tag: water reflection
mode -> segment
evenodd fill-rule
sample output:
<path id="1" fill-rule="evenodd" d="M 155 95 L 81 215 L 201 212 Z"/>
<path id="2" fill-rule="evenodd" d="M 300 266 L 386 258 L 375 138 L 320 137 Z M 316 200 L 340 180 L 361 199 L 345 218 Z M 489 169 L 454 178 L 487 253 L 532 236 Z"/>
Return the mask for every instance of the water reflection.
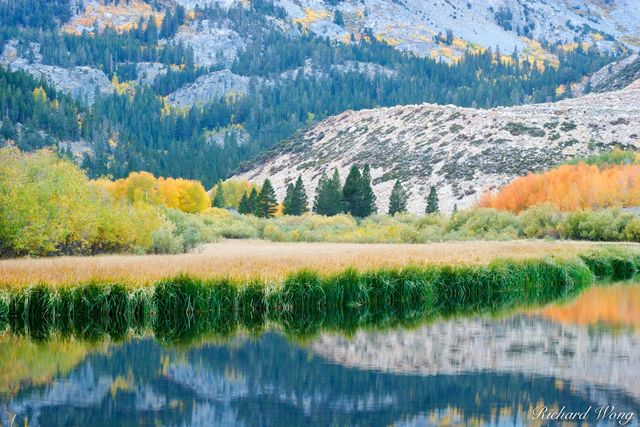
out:
<path id="1" fill-rule="evenodd" d="M 204 426 L 220 425 L 281 426 L 350 425 L 356 426 L 477 424 L 482 425 L 521 425 L 533 423 L 528 417 L 532 408 L 542 404 L 583 410 L 590 406 L 614 405 L 617 410 L 637 411 L 640 403 L 640 332 L 633 304 L 640 300 L 640 285 L 591 290 L 570 304 L 496 318 L 481 317 L 440 321 L 411 330 L 359 331 L 348 338 L 337 333 L 323 333 L 306 343 L 294 342 L 274 331 L 257 336 L 238 335 L 185 348 L 171 348 L 157 343 L 153 338 L 132 338 L 122 343 L 104 342 L 95 345 L 72 340 L 34 344 L 18 338 L 4 337 L 0 341 L 0 419 L 3 425 L 53 426 L 84 425 L 98 426 L 131 425 Z M 592 305 L 592 310 L 583 310 L 584 303 Z M 629 425 L 638 425 L 636 417 Z M 594 324 L 610 326 L 593 328 Z"/>

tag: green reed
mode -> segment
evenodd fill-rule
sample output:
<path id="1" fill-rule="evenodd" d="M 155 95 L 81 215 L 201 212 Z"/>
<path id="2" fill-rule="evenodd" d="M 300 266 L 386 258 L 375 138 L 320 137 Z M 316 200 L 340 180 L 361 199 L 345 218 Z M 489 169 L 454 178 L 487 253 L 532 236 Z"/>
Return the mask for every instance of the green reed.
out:
<path id="1" fill-rule="evenodd" d="M 329 329 L 349 332 L 361 327 L 386 327 L 398 324 L 414 324 L 426 319 L 482 313 L 497 313 L 519 307 L 540 305 L 575 295 L 598 279 L 621 280 L 633 277 L 640 266 L 640 255 L 629 252 L 607 250 L 589 253 L 569 259 L 548 258 L 522 261 L 504 260 L 481 266 L 417 266 L 369 271 L 346 270 L 337 274 L 323 276 L 313 271 L 305 270 L 289 275 L 281 283 L 237 282 L 227 279 L 200 279 L 182 275 L 162 280 L 146 289 L 131 289 L 119 284 L 94 282 L 77 286 L 58 289 L 41 285 L 19 290 L 0 291 L 0 330 L 8 323 L 13 333 L 29 335 L 35 339 L 46 339 L 52 331 L 93 340 L 106 335 L 119 339 L 132 332 L 141 333 L 151 330 L 158 339 L 171 342 L 187 342 L 208 334 L 226 335 L 239 328 L 260 332 L 267 323 L 279 325 L 288 333 L 302 336 Z"/>

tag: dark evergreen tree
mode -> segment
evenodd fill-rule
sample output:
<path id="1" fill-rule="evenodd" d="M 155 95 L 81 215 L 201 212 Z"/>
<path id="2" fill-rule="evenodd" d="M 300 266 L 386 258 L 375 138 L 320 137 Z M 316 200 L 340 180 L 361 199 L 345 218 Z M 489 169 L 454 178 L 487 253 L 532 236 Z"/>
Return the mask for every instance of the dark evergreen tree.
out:
<path id="1" fill-rule="evenodd" d="M 332 178 L 328 178 L 326 171 L 320 178 L 316 192 L 314 204 L 314 212 L 321 215 L 333 216 L 343 212 L 343 203 L 340 179 L 338 170 L 334 168 L 334 172 Z"/>
<path id="2" fill-rule="evenodd" d="M 257 197 L 256 202 L 255 211 L 255 215 L 262 218 L 272 218 L 275 214 L 277 210 L 277 201 L 275 191 L 268 177 L 264 182 L 261 191 Z"/>
<path id="3" fill-rule="evenodd" d="M 309 211 L 308 203 L 308 199 L 305 187 L 301 176 L 299 176 L 296 182 L 295 187 L 295 198 L 296 206 L 299 216 Z"/>
<path id="4" fill-rule="evenodd" d="M 399 180 L 396 180 L 391 192 L 389 206 L 388 214 L 393 215 L 397 213 L 406 212 L 407 206 L 407 194 L 405 190 L 401 184 Z"/>
<path id="5" fill-rule="evenodd" d="M 225 200 L 224 192 L 222 186 L 222 180 L 219 180 L 218 183 L 214 198 L 212 204 L 213 207 L 218 208 L 224 208 L 226 203 Z"/>
<path id="6" fill-rule="evenodd" d="M 344 207 L 346 212 L 354 216 L 360 216 L 362 193 L 362 177 L 358 167 L 354 164 L 351 168 L 345 182 L 342 192 Z"/>
<path id="7" fill-rule="evenodd" d="M 290 183 L 287 187 L 286 195 L 283 203 L 284 207 L 284 213 L 287 215 L 301 215 L 308 211 L 308 205 L 306 191 L 301 177 L 298 177 L 295 185 Z"/>
<path id="8" fill-rule="evenodd" d="M 427 203 L 425 211 L 428 214 L 435 213 L 439 212 L 439 202 L 436 187 L 431 185 L 430 190 L 427 199 Z"/>
<path id="9" fill-rule="evenodd" d="M 246 192 L 243 192 L 239 205 L 238 212 L 242 214 L 248 214 L 252 212 L 249 208 L 248 202 L 248 198 Z"/>
<path id="10" fill-rule="evenodd" d="M 368 164 L 365 164 L 362 175 L 361 179 L 360 192 L 360 202 L 359 211 L 357 216 L 364 218 L 377 212 L 376 199 L 377 199 L 373 191 L 371 184 L 371 179 L 370 168 Z"/>
<path id="11" fill-rule="evenodd" d="M 255 187 L 251 189 L 251 191 L 249 196 L 247 200 L 247 204 L 248 214 L 255 214 L 256 208 L 257 210 L 257 205 L 258 193 Z"/>
<path id="12" fill-rule="evenodd" d="M 283 201 L 283 213 L 286 215 L 300 215 L 295 205 L 295 187 L 291 182 L 287 186 L 286 193 L 285 197 Z"/>

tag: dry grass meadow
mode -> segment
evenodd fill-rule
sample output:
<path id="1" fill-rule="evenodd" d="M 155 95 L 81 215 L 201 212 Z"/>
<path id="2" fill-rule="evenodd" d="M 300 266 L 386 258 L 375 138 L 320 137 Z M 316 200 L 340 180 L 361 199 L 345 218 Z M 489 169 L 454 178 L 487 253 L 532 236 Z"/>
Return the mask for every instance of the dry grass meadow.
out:
<path id="1" fill-rule="evenodd" d="M 599 245 L 595 243 L 558 241 L 454 242 L 426 244 L 356 244 L 324 243 L 276 243 L 264 241 L 229 240 L 206 245 L 196 252 L 178 255 L 115 255 L 84 257 L 64 257 L 29 259 L 12 259 L 0 261 L 0 285 L 22 286 L 44 283 L 55 285 L 76 284 L 92 280 L 118 282 L 133 285 L 147 284 L 159 279 L 183 273 L 202 278 L 227 277 L 238 279 L 259 278 L 265 280 L 275 280 L 292 271 L 308 268 L 327 274 L 343 270 L 349 267 L 368 269 L 428 263 L 473 264 L 486 263 L 499 258 L 521 259 L 539 257 L 546 255 L 568 255 L 589 250 Z"/>

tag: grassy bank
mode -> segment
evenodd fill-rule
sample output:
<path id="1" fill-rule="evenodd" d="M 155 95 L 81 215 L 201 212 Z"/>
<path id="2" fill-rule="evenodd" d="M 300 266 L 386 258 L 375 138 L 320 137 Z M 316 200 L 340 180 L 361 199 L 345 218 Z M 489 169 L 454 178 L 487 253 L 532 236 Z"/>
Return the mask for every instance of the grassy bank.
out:
<path id="1" fill-rule="evenodd" d="M 633 277 L 640 266 L 640 254 L 617 251 L 600 251 L 569 258 L 550 257 L 534 260 L 513 260 L 495 261 L 485 265 L 448 265 L 420 266 L 362 271 L 348 269 L 336 274 L 323 275 L 307 270 L 298 271 L 277 282 L 237 281 L 226 279 L 200 279 L 182 276 L 160 280 L 150 287 L 136 289 L 115 283 L 88 283 L 64 287 L 42 285 L 4 290 L 0 299 L 0 324 L 4 329 L 8 325 L 13 333 L 26 335 L 41 341 L 53 333 L 77 336 L 86 339 L 97 339 L 105 335 L 118 339 L 133 331 L 141 332 L 151 330 L 160 339 L 170 341 L 190 340 L 209 333 L 226 334 L 239 327 L 260 331 L 267 323 L 280 325 L 288 333 L 306 334 L 323 329 L 352 330 L 359 327 L 378 327 L 411 323 L 430 318 L 507 310 L 517 307 L 539 305 L 576 294 L 597 279 L 623 280 Z"/>
<path id="2" fill-rule="evenodd" d="M 324 243 L 278 243 L 261 241 L 229 240 L 204 246 L 197 252 L 174 255 L 106 255 L 90 257 L 58 257 L 52 258 L 0 260 L 0 286 L 22 287 L 40 283 L 62 286 L 95 281 L 125 284 L 129 287 L 150 286 L 162 279 L 184 274 L 197 278 L 226 277 L 235 281 L 257 280 L 261 281 L 278 282 L 288 275 L 304 269 L 320 272 L 324 275 L 338 273 L 349 268 L 368 270 L 384 268 L 396 269 L 411 265 L 434 264 L 456 264 L 479 265 L 506 258 L 519 260 L 540 258 L 546 256 L 571 256 L 611 245 L 586 242 L 532 241 L 515 241 L 493 242 L 480 241 L 464 242 L 446 242 L 426 244 L 366 244 Z M 634 244 L 615 244 L 627 248 L 640 248 Z"/>

